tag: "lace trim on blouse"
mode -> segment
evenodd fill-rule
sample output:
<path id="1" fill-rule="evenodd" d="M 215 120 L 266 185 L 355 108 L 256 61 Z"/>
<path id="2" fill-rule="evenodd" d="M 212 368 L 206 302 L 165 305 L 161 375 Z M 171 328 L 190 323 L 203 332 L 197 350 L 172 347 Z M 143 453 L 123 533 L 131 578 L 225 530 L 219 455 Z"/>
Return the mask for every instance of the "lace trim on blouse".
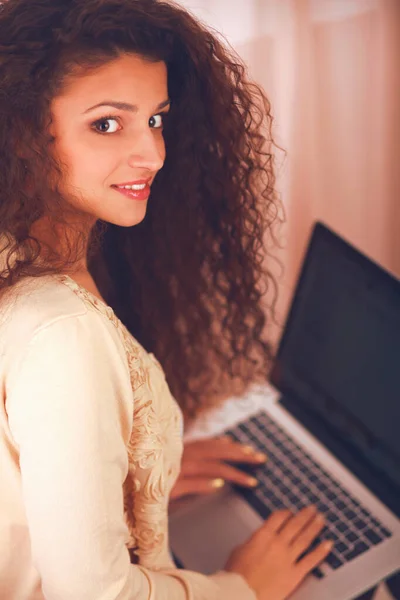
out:
<path id="1" fill-rule="evenodd" d="M 126 352 L 134 398 L 132 431 L 127 447 L 129 466 L 128 475 L 124 483 L 124 514 L 130 535 L 126 545 L 130 550 L 131 558 L 136 563 L 132 554 L 136 555 L 141 565 L 156 569 L 160 552 L 165 551 L 168 513 L 168 494 L 178 473 L 182 449 L 179 447 L 177 468 L 168 468 L 169 486 L 164 475 L 165 459 L 164 455 L 165 439 L 164 431 L 170 432 L 179 429 L 180 410 L 171 395 L 173 409 L 167 423 L 161 424 L 161 420 L 155 411 L 150 376 L 154 366 L 165 380 L 163 368 L 153 354 L 145 351 L 114 313 L 113 309 L 67 275 L 54 275 L 57 279 L 69 287 L 89 306 L 105 315 L 114 325 L 122 338 Z"/>

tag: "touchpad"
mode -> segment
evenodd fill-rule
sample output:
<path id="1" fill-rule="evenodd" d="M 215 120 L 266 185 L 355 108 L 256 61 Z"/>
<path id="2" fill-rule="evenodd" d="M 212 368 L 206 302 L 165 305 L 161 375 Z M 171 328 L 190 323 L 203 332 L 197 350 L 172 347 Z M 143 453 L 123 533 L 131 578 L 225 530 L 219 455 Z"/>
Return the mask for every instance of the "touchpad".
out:
<path id="1" fill-rule="evenodd" d="M 237 495 L 228 485 L 226 488 L 211 496 L 194 500 L 171 514 L 169 518 L 170 546 L 172 551 L 186 569 L 198 571 L 205 574 L 210 574 L 223 569 L 233 549 L 247 540 L 250 536 L 261 524 L 261 519 L 242 498 Z"/>

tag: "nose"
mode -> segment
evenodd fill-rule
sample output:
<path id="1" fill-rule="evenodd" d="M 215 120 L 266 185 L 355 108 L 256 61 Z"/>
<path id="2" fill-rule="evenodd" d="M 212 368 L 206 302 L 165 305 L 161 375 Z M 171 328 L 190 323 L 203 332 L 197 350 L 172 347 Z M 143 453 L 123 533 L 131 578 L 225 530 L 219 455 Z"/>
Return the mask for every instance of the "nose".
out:
<path id="1" fill-rule="evenodd" d="M 132 168 L 145 169 L 154 172 L 156 172 L 162 168 L 165 158 L 165 143 L 162 134 L 151 129 L 135 135 L 135 140 L 128 159 L 129 164 Z"/>

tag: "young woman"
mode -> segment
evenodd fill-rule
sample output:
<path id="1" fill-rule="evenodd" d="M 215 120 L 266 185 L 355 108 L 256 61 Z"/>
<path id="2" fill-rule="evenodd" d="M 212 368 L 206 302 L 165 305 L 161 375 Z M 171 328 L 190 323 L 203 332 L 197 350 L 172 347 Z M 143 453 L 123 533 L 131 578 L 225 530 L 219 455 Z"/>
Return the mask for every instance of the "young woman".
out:
<path id="1" fill-rule="evenodd" d="M 0 226 L 1 230 L 0 303 L 0 479 L 0 597 L 9 600 L 212 600 L 284 600 L 330 550 L 322 545 L 302 556 L 322 528 L 322 520 L 311 507 L 293 516 L 286 511 L 273 514 L 248 542 L 234 552 L 223 571 L 207 576 L 175 568 L 168 549 L 167 518 L 169 493 L 178 479 L 182 450 L 182 412 L 189 416 L 263 376 L 271 353 L 261 335 L 265 320 L 261 304 L 263 276 L 264 240 L 276 215 L 269 133 L 271 121 L 268 102 L 259 89 L 247 82 L 243 66 L 205 27 L 176 5 L 149 0 L 8 0 L 0 5 Z M 243 448 L 232 445 L 236 460 L 243 456 Z"/>

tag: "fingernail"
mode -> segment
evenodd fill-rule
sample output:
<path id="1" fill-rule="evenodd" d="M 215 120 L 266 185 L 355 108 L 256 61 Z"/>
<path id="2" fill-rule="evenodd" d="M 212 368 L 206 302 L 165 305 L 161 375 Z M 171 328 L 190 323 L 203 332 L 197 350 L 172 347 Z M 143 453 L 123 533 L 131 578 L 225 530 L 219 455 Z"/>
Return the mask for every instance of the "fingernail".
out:
<path id="1" fill-rule="evenodd" d="M 254 456 L 257 460 L 261 462 L 261 461 L 264 462 L 268 460 L 268 458 L 266 454 L 260 452 L 256 452 Z"/>
<path id="2" fill-rule="evenodd" d="M 232 438 L 230 436 L 224 435 L 226 436 L 220 436 L 219 439 L 220 441 L 225 442 L 232 442 Z"/>
<path id="3" fill-rule="evenodd" d="M 248 477 L 247 480 L 248 484 L 252 486 L 253 487 L 257 486 L 259 483 L 257 479 L 252 477 Z"/>
<path id="4" fill-rule="evenodd" d="M 220 488 L 224 486 L 225 485 L 225 481 L 221 478 L 216 478 L 210 482 L 210 485 L 214 488 Z"/>
<path id="5" fill-rule="evenodd" d="M 242 447 L 242 449 L 243 453 L 249 455 L 253 455 L 257 452 L 250 446 L 246 445 Z"/>
<path id="6" fill-rule="evenodd" d="M 334 544 L 334 541 L 330 540 L 328 540 L 323 543 L 324 550 L 325 549 L 329 549 L 333 548 Z"/>

